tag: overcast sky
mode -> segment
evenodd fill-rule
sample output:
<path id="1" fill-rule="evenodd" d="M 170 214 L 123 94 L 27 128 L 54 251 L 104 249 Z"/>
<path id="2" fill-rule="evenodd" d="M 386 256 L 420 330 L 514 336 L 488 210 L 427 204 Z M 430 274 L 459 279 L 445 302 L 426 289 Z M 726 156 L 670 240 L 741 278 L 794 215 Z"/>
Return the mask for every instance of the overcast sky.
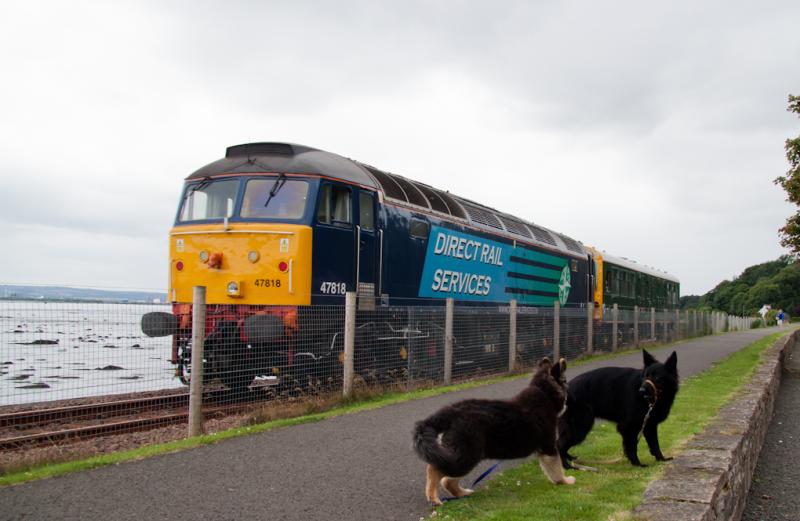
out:
<path id="1" fill-rule="evenodd" d="M 785 139 L 800 134 L 800 119 L 786 111 L 788 93 L 800 95 L 800 1 L 620 2 L 446 1 L 212 2 L 72 2 L 3 1 L 0 5 L 0 245 L 0 283 L 53 284 L 166 290 L 167 278 L 167 232 L 173 221 L 183 179 L 194 170 L 223 156 L 227 146 L 254 141 L 294 142 L 338 153 L 511 213 L 617 255 L 665 270 L 682 280 L 682 294 L 702 294 L 751 265 L 781 256 L 777 232 L 793 209 L 772 179 L 789 170 L 783 147 Z"/>

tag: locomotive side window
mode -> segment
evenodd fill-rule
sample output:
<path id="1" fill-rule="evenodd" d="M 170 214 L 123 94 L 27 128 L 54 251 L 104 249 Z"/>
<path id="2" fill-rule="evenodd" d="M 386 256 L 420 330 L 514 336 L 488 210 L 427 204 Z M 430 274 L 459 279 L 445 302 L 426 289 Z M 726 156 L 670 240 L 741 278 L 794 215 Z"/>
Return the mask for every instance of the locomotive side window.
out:
<path id="1" fill-rule="evenodd" d="M 325 224 L 342 225 L 348 226 L 352 223 L 351 198 L 351 192 L 349 188 L 328 184 L 324 184 L 320 190 L 317 217 L 318 222 Z"/>
<path id="2" fill-rule="evenodd" d="M 297 219 L 302 218 L 305 211 L 309 185 L 306 181 L 288 180 L 284 178 L 264 178 L 252 179 L 247 182 L 242 203 L 240 214 L 242 218 L 268 218 Z"/>
<path id="3" fill-rule="evenodd" d="M 230 179 L 218 181 L 210 181 L 206 179 L 188 187 L 183 200 L 180 216 L 181 222 L 220 219 L 232 216 L 239 185 L 239 181 L 235 179 Z"/>
<path id="4" fill-rule="evenodd" d="M 428 222 L 416 219 L 412 219 L 410 223 L 410 235 L 416 238 L 427 239 L 429 234 L 430 229 L 430 225 Z"/>
<path id="5" fill-rule="evenodd" d="M 359 192 L 359 207 L 360 219 L 359 223 L 362 229 L 366 231 L 374 231 L 374 215 L 373 198 L 371 194 L 361 191 L 363 192 Z"/>

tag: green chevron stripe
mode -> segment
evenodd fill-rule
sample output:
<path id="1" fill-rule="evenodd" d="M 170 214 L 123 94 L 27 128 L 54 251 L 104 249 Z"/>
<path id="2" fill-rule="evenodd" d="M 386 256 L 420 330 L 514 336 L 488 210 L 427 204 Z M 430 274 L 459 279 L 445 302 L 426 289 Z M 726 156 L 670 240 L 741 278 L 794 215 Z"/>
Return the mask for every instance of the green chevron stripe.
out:
<path id="1" fill-rule="evenodd" d="M 511 250 L 511 254 L 520 257 L 530 260 L 550 264 L 559 267 L 559 270 L 567 264 L 567 259 L 519 247 L 518 248 Z"/>

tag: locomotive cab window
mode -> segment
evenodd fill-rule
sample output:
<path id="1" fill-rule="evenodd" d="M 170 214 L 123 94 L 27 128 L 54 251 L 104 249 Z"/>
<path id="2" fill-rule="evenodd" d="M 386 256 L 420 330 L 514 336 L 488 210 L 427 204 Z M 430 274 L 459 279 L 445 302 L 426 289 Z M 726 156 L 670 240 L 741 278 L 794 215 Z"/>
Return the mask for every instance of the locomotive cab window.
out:
<path id="1" fill-rule="evenodd" d="M 230 179 L 215 181 L 204 179 L 188 187 L 183 200 L 180 215 L 180 222 L 222 219 L 233 215 L 233 211 L 239 187 L 239 179 Z"/>
<path id="2" fill-rule="evenodd" d="M 277 178 L 260 178 L 247 181 L 240 213 L 241 218 L 258 218 L 297 219 L 302 218 L 305 212 L 309 185 L 306 181 L 296 180 L 287 180 L 285 176 Z"/>
<path id="3" fill-rule="evenodd" d="M 323 184 L 320 190 L 317 214 L 317 221 L 321 223 L 342 226 L 350 226 L 352 223 L 352 204 L 351 200 L 352 196 L 350 188 L 328 184 Z"/>

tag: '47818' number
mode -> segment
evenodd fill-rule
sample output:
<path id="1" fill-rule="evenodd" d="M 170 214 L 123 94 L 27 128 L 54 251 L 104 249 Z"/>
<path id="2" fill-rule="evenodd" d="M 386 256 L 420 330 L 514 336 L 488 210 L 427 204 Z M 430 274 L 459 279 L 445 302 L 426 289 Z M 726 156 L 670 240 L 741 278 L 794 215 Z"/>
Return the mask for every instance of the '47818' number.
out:
<path id="1" fill-rule="evenodd" d="M 341 295 L 345 294 L 346 290 L 346 284 L 343 282 L 322 282 L 320 289 L 321 294 L 334 294 Z"/>

